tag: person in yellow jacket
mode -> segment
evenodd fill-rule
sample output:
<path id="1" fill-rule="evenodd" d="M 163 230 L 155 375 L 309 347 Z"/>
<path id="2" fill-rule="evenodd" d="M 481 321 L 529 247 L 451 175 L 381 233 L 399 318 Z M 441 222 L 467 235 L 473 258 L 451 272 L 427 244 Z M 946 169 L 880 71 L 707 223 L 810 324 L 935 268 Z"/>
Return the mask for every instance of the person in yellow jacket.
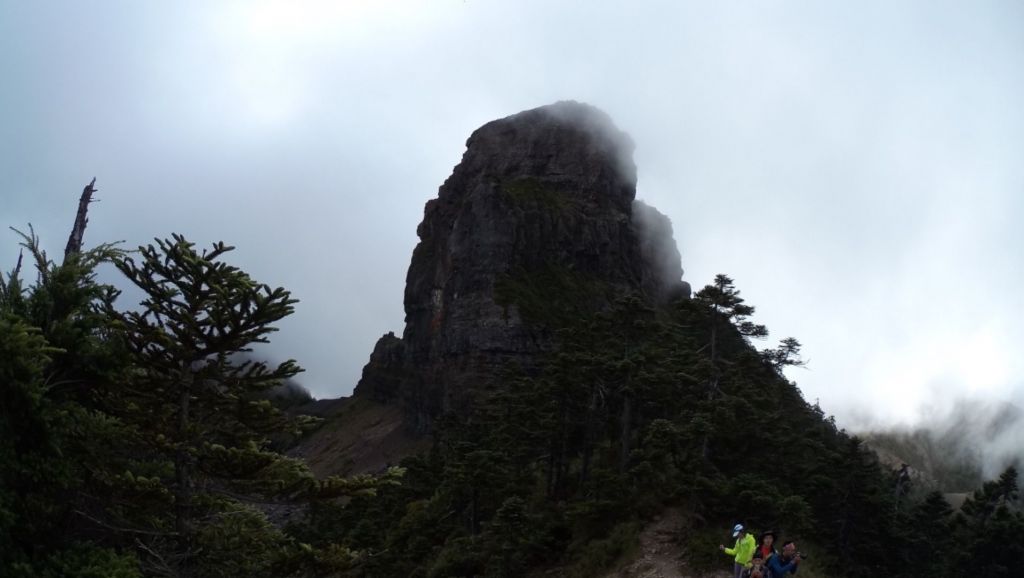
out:
<path id="1" fill-rule="evenodd" d="M 756 541 L 752 535 L 748 533 L 742 524 L 735 524 L 732 536 L 737 539 L 733 548 L 727 548 L 723 545 L 719 545 L 719 549 L 728 555 L 734 556 L 734 578 L 739 578 L 744 569 L 750 565 L 756 545 Z"/>

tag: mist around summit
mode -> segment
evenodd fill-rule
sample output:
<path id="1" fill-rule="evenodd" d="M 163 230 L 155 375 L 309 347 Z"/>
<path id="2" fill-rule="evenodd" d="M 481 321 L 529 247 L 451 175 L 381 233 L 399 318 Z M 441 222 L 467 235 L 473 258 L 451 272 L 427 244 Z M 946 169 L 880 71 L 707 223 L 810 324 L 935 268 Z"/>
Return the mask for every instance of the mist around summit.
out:
<path id="1" fill-rule="evenodd" d="M 864 413 L 885 425 L 921 423 L 920 410 L 936 398 L 1000 401 L 1020 399 L 1021 312 L 1020 214 L 1022 91 L 1021 8 L 1012 2 L 807 4 L 769 1 L 752 7 L 695 3 L 599 3 L 581 14 L 576 2 L 439 2 L 427 8 L 413 3 L 308 2 L 301 11 L 280 1 L 185 3 L 166 6 L 73 5 L 57 11 L 37 4 L 4 3 L 0 58 L 6 76 L 0 166 L 7 183 L 0 209 L 4 227 L 33 223 L 46 244 L 65 235 L 77 190 L 95 175 L 101 189 L 88 240 L 125 240 L 129 248 L 177 230 L 199 241 L 226 240 L 248 271 L 293 291 L 302 302 L 273 341 L 271 357 L 301 361 L 303 384 L 321 399 L 351 394 L 376 338 L 403 326 L 402 292 L 423 206 L 461 157 L 467 134 L 490 119 L 569 98 L 606 110 L 635 143 L 639 197 L 671 219 L 688 279 L 696 291 L 722 271 L 731 275 L 773 335 L 800 338 L 809 367 L 789 375 L 844 426 L 860 430 Z M 92 31 L 84 45 L 72 30 Z"/>

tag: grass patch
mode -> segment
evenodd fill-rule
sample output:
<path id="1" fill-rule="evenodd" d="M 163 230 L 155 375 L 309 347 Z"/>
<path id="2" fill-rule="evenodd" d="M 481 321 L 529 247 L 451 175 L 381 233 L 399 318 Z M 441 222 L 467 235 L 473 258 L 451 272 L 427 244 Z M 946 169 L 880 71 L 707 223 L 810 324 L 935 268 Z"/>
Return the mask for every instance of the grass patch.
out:
<path id="1" fill-rule="evenodd" d="M 546 325 L 552 329 L 567 327 L 578 320 L 583 313 L 595 311 L 597 302 L 608 301 L 610 288 L 608 284 L 592 276 L 561 266 L 548 263 L 534 270 L 518 269 L 497 279 L 494 292 L 495 302 L 504 307 L 507 319 L 509 306 L 516 305 L 526 322 Z"/>
<path id="2" fill-rule="evenodd" d="M 572 208 L 574 204 L 573 199 L 566 193 L 551 185 L 534 178 L 522 178 L 503 183 L 499 187 L 516 205 L 540 207 L 553 212 L 563 212 Z"/>

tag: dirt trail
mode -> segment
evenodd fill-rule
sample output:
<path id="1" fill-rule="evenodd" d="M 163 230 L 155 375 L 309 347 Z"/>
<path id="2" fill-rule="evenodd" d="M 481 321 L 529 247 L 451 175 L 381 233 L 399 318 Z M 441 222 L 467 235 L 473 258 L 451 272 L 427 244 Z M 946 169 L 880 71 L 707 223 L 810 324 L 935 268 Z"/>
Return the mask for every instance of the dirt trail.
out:
<path id="1" fill-rule="evenodd" d="M 699 575 L 687 568 L 682 559 L 682 548 L 678 542 L 678 533 L 684 521 L 681 511 L 674 509 L 669 509 L 646 526 L 640 534 L 638 551 L 636 559 L 624 567 L 608 574 L 603 578 L 730 578 L 731 574 L 724 572 Z"/>

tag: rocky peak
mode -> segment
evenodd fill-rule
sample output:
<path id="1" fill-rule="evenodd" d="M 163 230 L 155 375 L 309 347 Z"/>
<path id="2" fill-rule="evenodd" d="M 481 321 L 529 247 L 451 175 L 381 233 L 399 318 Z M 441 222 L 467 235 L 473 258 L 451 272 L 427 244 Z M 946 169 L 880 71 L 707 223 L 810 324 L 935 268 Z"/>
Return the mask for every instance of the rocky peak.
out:
<path id="1" fill-rule="evenodd" d="M 559 183 L 570 185 L 570 190 L 604 193 L 603 199 L 616 205 L 620 210 L 627 211 L 635 196 L 636 168 L 632 158 L 634 147 L 632 139 L 617 128 L 607 114 L 592 106 L 571 101 L 562 102 L 526 111 L 485 124 L 471 135 L 467 142 L 467 150 L 453 177 L 466 176 L 483 176 L 501 181 L 518 178 L 538 178 L 552 184 Z"/>
<path id="2" fill-rule="evenodd" d="M 617 295 L 634 293 L 656 304 L 690 292 L 684 282 L 669 220 L 652 208 L 635 203 L 636 169 L 632 159 L 633 143 L 606 114 L 588 104 L 561 102 L 487 123 L 469 137 L 463 159 L 426 207 L 408 273 L 405 295 L 406 327 L 400 339 L 390 333 L 378 341 L 355 394 L 403 406 L 417 431 L 426 431 L 435 417 L 446 411 L 463 412 L 478 391 L 500 386 L 500 373 L 510 362 L 529 368 L 539 355 L 553 346 L 549 323 L 537 312 L 556 300 L 555 292 L 571 292 L 574 305 L 597 311 Z"/>

